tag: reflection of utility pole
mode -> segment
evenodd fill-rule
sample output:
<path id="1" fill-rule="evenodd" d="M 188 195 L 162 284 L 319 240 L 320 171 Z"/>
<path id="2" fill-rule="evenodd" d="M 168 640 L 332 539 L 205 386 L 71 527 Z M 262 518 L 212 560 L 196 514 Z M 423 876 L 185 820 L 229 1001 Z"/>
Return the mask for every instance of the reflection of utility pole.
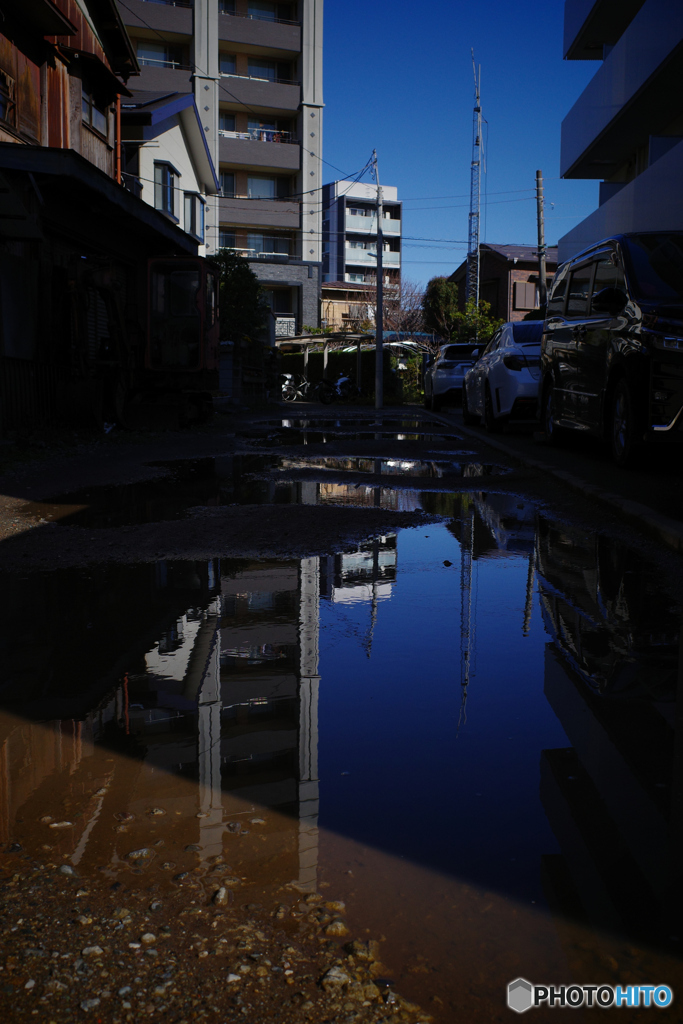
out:
<path id="1" fill-rule="evenodd" d="M 466 721 L 466 706 L 472 659 L 471 655 L 474 644 L 474 627 L 472 623 L 472 568 L 474 552 L 474 508 L 470 508 L 463 522 L 461 541 L 461 678 L 461 705 L 458 723 L 458 730 Z"/>
<path id="2" fill-rule="evenodd" d="M 319 787 L 318 772 L 318 742 L 319 652 L 320 578 L 318 558 L 301 559 L 300 569 L 299 664 L 299 782 L 298 787 L 299 809 L 299 876 L 295 884 L 300 890 L 314 892 L 317 888 Z"/>
<path id="3" fill-rule="evenodd" d="M 378 604 L 377 592 L 379 572 L 379 538 L 373 538 L 373 559 L 372 582 L 371 618 L 369 631 L 364 646 L 368 660 L 371 656 L 371 649 L 374 636 L 374 631 L 377 620 Z"/>
<path id="4" fill-rule="evenodd" d="M 523 625 L 523 636 L 528 636 L 530 631 L 530 624 L 532 612 L 535 575 L 535 555 L 533 551 L 529 557 L 524 616 Z"/>

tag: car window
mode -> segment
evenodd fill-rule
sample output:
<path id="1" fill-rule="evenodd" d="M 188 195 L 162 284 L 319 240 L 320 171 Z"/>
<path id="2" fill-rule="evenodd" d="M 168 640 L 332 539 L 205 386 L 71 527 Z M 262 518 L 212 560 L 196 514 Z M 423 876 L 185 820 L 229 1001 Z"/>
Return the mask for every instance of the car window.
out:
<path id="1" fill-rule="evenodd" d="M 498 331 L 492 338 L 484 350 L 483 355 L 487 355 L 494 351 L 498 346 L 501 336 L 502 332 Z"/>
<path id="2" fill-rule="evenodd" d="M 621 267 L 616 253 L 613 253 L 597 262 L 596 267 L 596 272 L 592 291 L 594 295 L 598 292 L 605 288 L 615 288 L 620 290 L 626 292 L 625 275 L 622 267 Z"/>
<path id="3" fill-rule="evenodd" d="M 570 280 L 567 303 L 567 316 L 573 318 L 588 315 L 588 300 L 592 273 L 594 264 L 589 264 L 573 271 Z"/>
<path id="4" fill-rule="evenodd" d="M 564 311 L 564 307 L 567 284 L 569 279 L 568 265 L 559 270 L 555 277 L 550 295 L 548 300 L 547 309 L 548 316 L 557 315 L 561 315 Z"/>

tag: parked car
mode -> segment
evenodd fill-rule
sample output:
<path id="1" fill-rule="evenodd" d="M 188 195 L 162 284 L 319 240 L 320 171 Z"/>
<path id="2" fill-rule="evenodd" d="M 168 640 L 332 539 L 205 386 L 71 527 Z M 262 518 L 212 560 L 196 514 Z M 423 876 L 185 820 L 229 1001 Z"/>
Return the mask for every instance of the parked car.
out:
<path id="1" fill-rule="evenodd" d="M 627 465 L 644 442 L 683 442 L 683 232 L 648 232 L 613 236 L 589 247 L 558 268 L 550 295 L 543 333 L 541 360 L 541 417 L 548 439 L 554 443 L 563 432 L 582 431 L 608 440 L 617 465 Z"/>
<path id="2" fill-rule="evenodd" d="M 498 430 L 507 419 L 534 421 L 537 415 L 538 389 L 541 374 L 539 364 L 543 326 L 541 321 L 505 323 L 496 332 L 473 367 L 466 373 L 462 387 L 463 422 L 468 423 L 482 421 L 489 431 Z"/>
<path id="3" fill-rule="evenodd" d="M 481 345 L 459 343 L 442 345 L 439 351 L 437 357 L 427 368 L 424 375 L 424 407 L 437 411 L 445 401 L 455 402 L 460 399 L 464 375 L 473 364 L 481 351 Z"/>

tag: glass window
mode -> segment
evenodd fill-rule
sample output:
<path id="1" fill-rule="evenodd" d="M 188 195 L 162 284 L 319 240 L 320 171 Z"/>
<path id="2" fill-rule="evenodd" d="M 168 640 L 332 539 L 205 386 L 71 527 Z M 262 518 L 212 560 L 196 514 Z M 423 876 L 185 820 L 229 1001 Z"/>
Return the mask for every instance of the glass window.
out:
<path id="1" fill-rule="evenodd" d="M 596 265 L 596 271 L 592 290 L 593 295 L 605 288 L 614 288 L 625 292 L 626 288 L 624 272 L 620 265 L 616 252 L 598 261 Z"/>
<path id="2" fill-rule="evenodd" d="M 277 126 L 275 120 L 266 118 L 262 119 L 251 117 L 248 121 L 248 129 L 251 131 L 262 129 L 264 130 L 275 131 Z"/>
<path id="3" fill-rule="evenodd" d="M 565 267 L 559 271 L 555 277 L 549 296 L 547 307 L 548 316 L 562 314 L 564 311 L 564 305 L 567 285 L 569 277 L 568 272 L 568 266 Z"/>
<path id="4" fill-rule="evenodd" d="M 171 216 L 175 216 L 175 204 L 174 197 L 176 176 L 172 168 L 167 163 L 155 163 L 154 168 L 154 182 L 155 208 Z"/>
<path id="5" fill-rule="evenodd" d="M 249 0 L 248 11 L 250 17 L 262 20 L 269 20 L 273 21 L 277 20 L 278 12 L 277 13 L 278 4 L 269 0 Z"/>
<path id="6" fill-rule="evenodd" d="M 220 229 L 219 232 L 219 244 L 221 248 L 227 248 L 234 249 L 236 246 L 236 237 L 235 232 L 230 230 Z"/>
<path id="7" fill-rule="evenodd" d="M 574 318 L 584 316 L 588 314 L 588 298 L 592 273 L 593 269 L 593 264 L 589 264 L 574 271 L 571 275 L 567 304 L 567 316 Z"/>
<path id="8" fill-rule="evenodd" d="M 231 113 L 220 111 L 219 116 L 219 130 L 224 131 L 235 131 L 235 115 Z"/>
<path id="9" fill-rule="evenodd" d="M 219 69 L 221 74 L 228 74 L 232 75 L 236 74 L 236 58 L 234 54 L 219 53 Z"/>
<path id="10" fill-rule="evenodd" d="M 235 177 L 233 172 L 220 172 L 220 183 L 222 195 L 226 197 L 234 197 L 235 193 Z"/>
<path id="11" fill-rule="evenodd" d="M 274 81 L 277 77 L 277 65 L 275 61 L 263 60 L 250 57 L 248 65 L 249 76 L 259 78 L 270 80 Z"/>
<path id="12" fill-rule="evenodd" d="M 248 177 L 248 196 L 251 198 L 276 199 L 277 195 L 277 181 L 275 178 L 253 177 Z"/>
<path id="13" fill-rule="evenodd" d="M 235 0 L 219 0 L 219 12 L 226 14 L 235 14 Z"/>
<path id="14" fill-rule="evenodd" d="M 11 124 L 15 124 L 15 80 L 4 72 L 0 70 L 0 119 L 5 121 Z"/>
<path id="15" fill-rule="evenodd" d="M 184 230 L 195 237 L 202 241 L 204 240 L 204 204 L 198 194 L 186 192 L 184 195 Z"/>
<path id="16" fill-rule="evenodd" d="M 108 134 L 108 111 L 106 106 L 96 101 L 88 84 L 84 81 L 82 85 L 82 120 L 100 133 L 105 136 Z"/>

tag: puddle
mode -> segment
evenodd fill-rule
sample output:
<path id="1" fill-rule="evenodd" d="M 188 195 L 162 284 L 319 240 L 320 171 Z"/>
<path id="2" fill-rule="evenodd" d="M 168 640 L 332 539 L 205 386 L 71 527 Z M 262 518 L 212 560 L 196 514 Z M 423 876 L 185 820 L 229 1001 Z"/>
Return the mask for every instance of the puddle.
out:
<path id="1" fill-rule="evenodd" d="M 402 485 L 401 479 L 432 480 L 444 487 L 453 487 L 456 480 L 505 475 L 511 471 L 503 466 L 472 461 L 420 461 L 337 457 L 299 458 L 259 455 L 232 455 L 221 457 L 161 464 L 169 474 L 158 479 L 117 486 L 95 487 L 24 505 L 16 516 L 41 523 L 54 522 L 91 528 L 109 528 L 183 518 L 189 509 L 237 504 L 313 504 L 371 506 L 405 511 L 423 508 L 430 500 L 426 493 Z M 356 481 L 344 483 L 343 476 L 370 474 L 393 479 L 388 486 L 366 486 Z M 334 472 L 341 478 L 334 482 L 328 479 Z"/>
<path id="2" fill-rule="evenodd" d="M 540 517 L 532 504 L 514 495 L 450 494 L 453 521 L 369 540 L 355 551 L 301 560 L 173 562 L 1 576 L 0 683 L 4 839 L 122 886 L 173 888 L 165 862 L 201 881 L 223 857 L 254 901 L 257 888 L 295 883 L 303 892 L 318 889 L 346 901 L 349 924 L 360 934 L 387 936 L 382 953 L 402 993 L 426 1006 L 440 1024 L 498 1020 L 508 982 L 521 974 L 539 984 L 680 984 L 681 799 L 678 637 L 681 611 L 663 590 L 659 571 L 613 539 Z M 130 850 L 152 849 L 149 862 L 130 861 Z M 53 832 L 44 817 L 73 823 Z"/>
<path id="3" fill-rule="evenodd" d="M 267 447 L 285 444 L 317 444 L 352 439 L 357 441 L 378 440 L 436 442 L 452 438 L 460 439 L 460 435 L 437 424 L 414 419 L 382 417 L 379 423 L 374 419 L 322 418 L 294 417 L 275 422 L 263 423 L 243 432 L 242 436 L 254 444 Z"/>

